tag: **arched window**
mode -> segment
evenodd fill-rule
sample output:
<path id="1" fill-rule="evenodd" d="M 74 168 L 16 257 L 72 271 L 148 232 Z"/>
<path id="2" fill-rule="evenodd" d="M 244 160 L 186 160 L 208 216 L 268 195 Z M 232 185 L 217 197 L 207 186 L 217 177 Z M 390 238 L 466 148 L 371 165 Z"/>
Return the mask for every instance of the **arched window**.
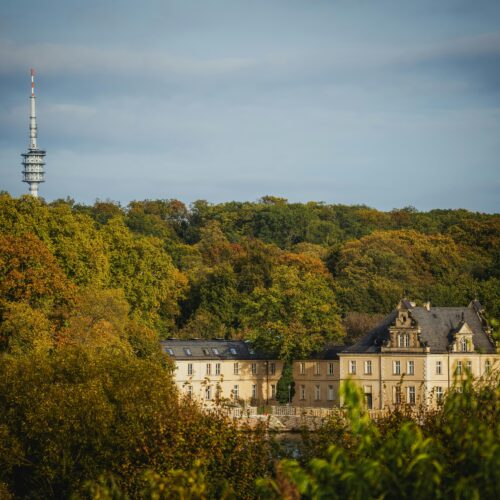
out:
<path id="1" fill-rule="evenodd" d="M 467 352 L 468 350 L 468 343 L 466 338 L 464 337 L 462 337 L 460 341 L 460 347 L 462 352 Z"/>

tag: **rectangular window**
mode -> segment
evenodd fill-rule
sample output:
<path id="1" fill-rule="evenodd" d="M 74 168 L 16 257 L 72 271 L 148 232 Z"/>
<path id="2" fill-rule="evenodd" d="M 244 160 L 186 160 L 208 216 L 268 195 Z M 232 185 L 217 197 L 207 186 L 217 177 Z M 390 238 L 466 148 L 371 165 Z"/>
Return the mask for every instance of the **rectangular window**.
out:
<path id="1" fill-rule="evenodd" d="M 334 389 L 333 385 L 329 385 L 328 388 L 328 393 L 327 397 L 329 401 L 333 401 L 334 399 Z"/>
<path id="2" fill-rule="evenodd" d="M 211 375 L 211 363 L 207 363 L 206 366 L 206 375 Z"/>
<path id="3" fill-rule="evenodd" d="M 233 369 L 233 373 L 236 375 L 240 374 L 239 373 L 239 364 L 237 361 L 235 364 L 234 362 Z"/>
<path id="4" fill-rule="evenodd" d="M 276 397 L 276 386 L 275 384 L 271 384 L 271 399 L 275 399 Z"/>
<path id="5" fill-rule="evenodd" d="M 408 394 L 407 392 L 408 403 L 412 405 L 415 405 L 416 401 L 416 395 L 415 388 L 414 386 L 410 386 L 409 388 L 408 386 Z"/>
<path id="6" fill-rule="evenodd" d="M 254 376 L 257 372 L 257 363 L 252 363 L 251 367 L 251 371 Z"/>
<path id="7" fill-rule="evenodd" d="M 472 373 L 472 361 L 468 360 L 470 361 L 467 361 L 466 365 L 468 372 Z"/>
<path id="8" fill-rule="evenodd" d="M 239 387 L 238 385 L 234 385 L 233 388 L 233 397 L 234 399 L 238 399 L 239 397 Z"/>
<path id="9" fill-rule="evenodd" d="M 457 361 L 456 364 L 455 374 L 457 375 L 461 375 L 462 373 L 462 361 Z"/>
<path id="10" fill-rule="evenodd" d="M 187 388 L 187 393 L 189 398 L 192 398 L 193 394 L 193 387 L 192 385 L 188 385 Z"/>
<path id="11" fill-rule="evenodd" d="M 306 389 L 305 385 L 301 385 L 300 388 L 300 398 L 301 400 L 305 400 L 306 398 Z"/>
<path id="12" fill-rule="evenodd" d="M 205 399 L 207 400 L 211 400 L 212 398 L 212 388 L 211 386 L 207 386 L 205 390 Z"/>
<path id="13" fill-rule="evenodd" d="M 401 373 L 401 365 L 400 361 L 393 361 L 393 374 L 396 375 L 400 375 Z"/>
<path id="14" fill-rule="evenodd" d="M 188 375 L 193 375 L 193 365 L 192 363 L 188 363 L 187 366 L 187 371 Z"/>
<path id="15" fill-rule="evenodd" d="M 356 374 L 356 362 L 355 360 L 351 360 L 350 362 L 349 360 L 349 374 Z"/>
<path id="16" fill-rule="evenodd" d="M 414 361 L 408 361 L 407 364 L 407 371 L 408 375 L 414 375 Z"/>
<path id="17" fill-rule="evenodd" d="M 365 374 L 367 375 L 371 375 L 372 373 L 372 362 L 371 360 L 367 360 L 366 362 L 365 360 L 364 366 Z"/>
<path id="18" fill-rule="evenodd" d="M 334 363 L 330 362 L 328 364 L 328 375 L 334 375 Z"/>
<path id="19" fill-rule="evenodd" d="M 320 385 L 315 385 L 315 400 L 317 401 L 321 400 L 321 392 Z"/>
<path id="20" fill-rule="evenodd" d="M 314 374 L 316 375 L 320 375 L 321 371 L 321 367 L 320 362 L 316 362 L 315 365 Z"/>
<path id="21" fill-rule="evenodd" d="M 305 362 L 300 362 L 299 367 L 299 371 L 300 375 L 305 375 Z"/>
<path id="22" fill-rule="evenodd" d="M 396 386 L 394 387 L 393 388 L 393 403 L 398 405 L 401 404 L 401 388 L 400 386 Z"/>
<path id="23" fill-rule="evenodd" d="M 491 364 L 490 360 L 486 360 L 485 363 L 485 373 L 490 373 L 491 369 Z"/>
<path id="24" fill-rule="evenodd" d="M 270 368 L 270 374 L 273 375 L 275 374 L 276 370 L 276 364 L 273 362 L 271 362 L 269 366 Z"/>
<path id="25" fill-rule="evenodd" d="M 441 375 L 442 373 L 442 362 L 440 361 L 436 361 L 436 373 L 437 375 Z"/>
<path id="26" fill-rule="evenodd" d="M 443 389 L 441 386 L 437 386 L 436 388 L 435 386 L 436 398 L 437 402 L 440 403 L 442 402 L 443 398 Z"/>
<path id="27" fill-rule="evenodd" d="M 257 398 L 257 386 L 258 385 L 254 384 L 252 386 L 252 398 L 255 399 Z"/>
<path id="28" fill-rule="evenodd" d="M 216 363 L 215 366 L 215 373 L 216 375 L 220 375 L 221 371 L 221 365 L 220 363 Z"/>

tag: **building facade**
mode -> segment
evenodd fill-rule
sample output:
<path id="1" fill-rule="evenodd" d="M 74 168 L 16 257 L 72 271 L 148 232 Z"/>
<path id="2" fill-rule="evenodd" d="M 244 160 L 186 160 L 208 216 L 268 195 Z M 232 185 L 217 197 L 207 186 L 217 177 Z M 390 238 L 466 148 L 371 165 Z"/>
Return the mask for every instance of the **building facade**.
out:
<path id="1" fill-rule="evenodd" d="M 293 361 L 293 377 L 295 384 L 295 394 L 290 401 L 293 405 L 308 407 L 330 407 L 343 405 L 338 391 L 343 380 L 352 379 L 363 389 L 368 409 L 382 409 L 400 404 L 435 405 L 448 390 L 469 372 L 478 379 L 494 369 L 500 358 L 481 306 L 476 300 L 467 307 L 431 307 L 429 303 L 419 308 L 412 302 L 403 299 L 394 311 L 385 318 L 383 322 L 353 345 L 328 347 L 307 359 Z M 181 391 L 209 405 L 215 402 L 228 402 L 247 405 L 276 404 L 277 384 L 283 369 L 283 361 L 252 349 L 251 344 L 244 341 L 171 339 L 162 343 L 162 348 L 175 362 L 175 380 Z"/>

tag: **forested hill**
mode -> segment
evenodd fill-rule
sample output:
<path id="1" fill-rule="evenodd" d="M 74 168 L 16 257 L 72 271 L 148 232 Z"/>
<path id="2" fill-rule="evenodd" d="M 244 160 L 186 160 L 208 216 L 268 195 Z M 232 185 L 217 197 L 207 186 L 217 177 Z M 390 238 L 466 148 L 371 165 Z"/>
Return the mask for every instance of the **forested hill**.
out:
<path id="1" fill-rule="evenodd" d="M 411 207 L 385 212 L 362 206 L 329 205 L 315 202 L 300 204 L 269 196 L 255 202 L 212 204 L 200 200 L 188 207 L 176 200 L 133 201 L 126 207 L 99 201 L 92 206 L 79 205 L 70 200 L 48 203 L 27 196 L 15 199 L 5 193 L 0 196 L 0 343 L 22 349 L 33 340 L 64 342 L 99 327 L 98 341 L 119 343 L 125 331 L 130 344 L 140 350 L 147 339 L 154 341 L 158 332 L 162 336 L 250 338 L 284 357 L 301 356 L 328 340 L 340 343 L 347 331 L 348 341 L 394 307 L 403 294 L 419 301 L 430 300 L 433 305 L 466 305 L 471 298 L 478 297 L 491 317 L 500 318 L 500 216 L 457 210 L 418 211 Z"/>

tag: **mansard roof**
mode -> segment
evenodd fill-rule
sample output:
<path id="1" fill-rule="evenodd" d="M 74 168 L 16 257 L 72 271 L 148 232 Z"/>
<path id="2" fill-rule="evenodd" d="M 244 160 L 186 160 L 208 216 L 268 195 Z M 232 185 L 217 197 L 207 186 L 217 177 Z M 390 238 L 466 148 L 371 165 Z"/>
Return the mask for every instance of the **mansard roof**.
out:
<path id="1" fill-rule="evenodd" d="M 214 339 L 216 340 L 194 339 L 187 340 L 181 339 L 170 339 L 161 342 L 162 351 L 170 355 L 173 359 L 184 360 L 192 359 L 197 360 L 203 359 L 210 360 L 224 359 L 245 360 L 274 359 L 266 353 L 253 349 L 251 344 L 245 341 L 227 340 Z"/>
<path id="2" fill-rule="evenodd" d="M 416 323 L 416 327 L 420 329 L 420 340 L 429 347 L 431 353 L 443 353 L 447 352 L 455 334 L 459 331 L 465 323 L 471 331 L 473 336 L 473 343 L 476 351 L 488 353 L 496 353 L 495 347 L 486 330 L 486 324 L 481 314 L 483 310 L 480 304 L 476 301 L 471 302 L 468 307 L 417 307 L 412 303 L 406 301 L 398 306 L 407 310 L 410 316 Z M 344 349 L 345 353 L 370 353 L 379 352 L 382 345 L 389 337 L 389 327 L 393 325 L 398 314 L 398 309 L 395 309 L 376 327 L 353 345 Z"/>

